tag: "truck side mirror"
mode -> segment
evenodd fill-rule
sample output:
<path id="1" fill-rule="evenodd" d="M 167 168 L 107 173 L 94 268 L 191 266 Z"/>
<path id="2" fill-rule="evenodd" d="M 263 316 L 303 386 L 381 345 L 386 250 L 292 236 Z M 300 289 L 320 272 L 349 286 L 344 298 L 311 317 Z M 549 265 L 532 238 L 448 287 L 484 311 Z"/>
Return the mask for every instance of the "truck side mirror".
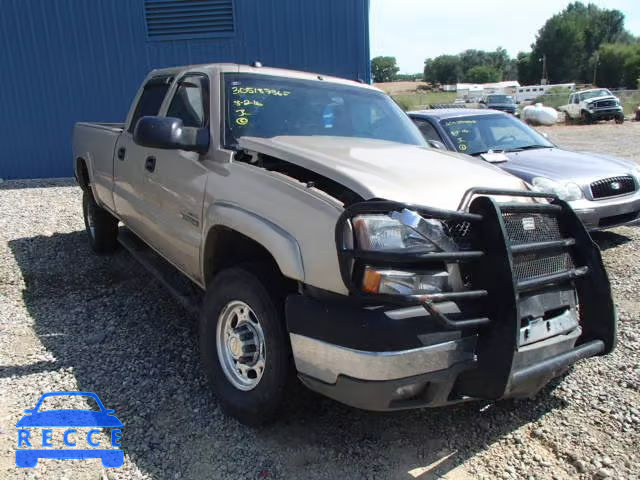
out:
<path id="1" fill-rule="evenodd" d="M 139 119 L 134 129 L 133 138 L 134 142 L 142 146 L 153 148 L 168 149 L 178 149 L 197 152 L 201 154 L 208 152 L 210 140 L 209 132 L 207 128 L 185 127 L 181 119 L 172 117 L 144 116 Z"/>

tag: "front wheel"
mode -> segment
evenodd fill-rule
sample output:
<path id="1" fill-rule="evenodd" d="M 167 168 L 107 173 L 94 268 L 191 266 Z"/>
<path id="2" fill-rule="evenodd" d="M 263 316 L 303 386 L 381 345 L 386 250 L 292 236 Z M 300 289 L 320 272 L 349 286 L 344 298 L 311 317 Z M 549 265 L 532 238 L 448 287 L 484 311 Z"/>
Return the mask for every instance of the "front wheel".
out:
<path id="1" fill-rule="evenodd" d="M 278 296 L 267 289 L 265 279 L 251 270 L 242 268 L 232 268 L 220 272 L 208 287 L 205 296 L 200 323 L 200 354 L 206 373 L 223 410 L 244 424 L 256 426 L 272 421 L 276 415 L 284 397 L 284 393 L 289 377 L 290 364 L 289 347 L 285 327 L 282 304 Z"/>
<path id="2" fill-rule="evenodd" d="M 111 253 L 117 249 L 118 219 L 113 216 L 107 211 L 100 207 L 96 202 L 91 191 L 87 189 L 83 191 L 83 213 L 85 226 L 89 239 L 90 245 L 94 252 L 101 254 Z"/>
<path id="3" fill-rule="evenodd" d="M 592 117 L 590 113 L 584 110 L 581 113 L 581 119 L 583 124 L 591 124 L 592 122 Z"/>
<path id="4" fill-rule="evenodd" d="M 615 123 L 618 124 L 622 124 L 624 121 L 624 115 L 620 115 L 615 118 Z"/>

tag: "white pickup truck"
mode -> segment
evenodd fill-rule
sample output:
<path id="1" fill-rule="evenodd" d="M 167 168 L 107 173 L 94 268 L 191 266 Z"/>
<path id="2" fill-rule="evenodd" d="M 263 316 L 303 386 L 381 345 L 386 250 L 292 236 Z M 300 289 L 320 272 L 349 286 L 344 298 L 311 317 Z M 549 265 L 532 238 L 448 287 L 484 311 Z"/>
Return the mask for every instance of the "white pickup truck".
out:
<path id="1" fill-rule="evenodd" d="M 559 110 L 565 113 L 565 118 L 568 123 L 579 120 L 586 124 L 601 120 L 615 120 L 615 122 L 620 124 L 624 122 L 624 113 L 619 99 L 612 94 L 608 89 L 601 88 L 584 90 L 575 92 L 570 95 L 568 104 L 560 107 Z"/>
<path id="2" fill-rule="evenodd" d="M 579 359 L 608 353 L 614 348 L 616 319 L 608 280 L 598 250 L 569 206 L 551 194 L 530 192 L 522 181 L 483 161 L 430 148 L 407 116 L 384 94 L 371 86 L 315 74 L 232 64 L 210 64 L 152 71 L 142 84 L 124 124 L 80 123 L 75 127 L 73 145 L 75 177 L 83 190 L 84 217 L 91 246 L 97 253 L 110 253 L 121 243 L 191 309 L 200 315 L 200 351 L 208 377 L 224 410 L 249 425 L 273 420 L 296 370 L 298 378 L 309 388 L 350 405 L 375 411 L 438 406 L 469 400 L 532 395 Z"/>

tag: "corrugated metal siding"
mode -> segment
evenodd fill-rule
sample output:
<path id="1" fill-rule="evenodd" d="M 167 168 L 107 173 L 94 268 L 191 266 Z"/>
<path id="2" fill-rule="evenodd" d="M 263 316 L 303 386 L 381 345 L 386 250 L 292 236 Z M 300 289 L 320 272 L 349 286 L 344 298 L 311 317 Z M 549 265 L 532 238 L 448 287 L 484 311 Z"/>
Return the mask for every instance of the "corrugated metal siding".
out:
<path id="1" fill-rule="evenodd" d="M 176 65 L 213 62 L 233 62 L 248 63 L 259 59 L 264 65 L 305 70 L 369 81 L 368 0 L 234 0 L 235 32 L 229 37 L 150 41 L 147 37 L 143 0 L 2 0 L 0 7 L 0 68 L 3 84 L 0 90 L 0 179 L 71 176 L 71 137 L 73 124 L 78 121 L 122 122 L 139 84 L 150 69 Z"/>

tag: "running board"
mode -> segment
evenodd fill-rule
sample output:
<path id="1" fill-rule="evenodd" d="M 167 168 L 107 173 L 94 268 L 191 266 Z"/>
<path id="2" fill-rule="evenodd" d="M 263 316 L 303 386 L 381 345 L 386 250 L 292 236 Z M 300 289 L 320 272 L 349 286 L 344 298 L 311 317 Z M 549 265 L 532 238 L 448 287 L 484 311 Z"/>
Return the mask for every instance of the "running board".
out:
<path id="1" fill-rule="evenodd" d="M 120 227 L 118 234 L 118 241 L 132 256 L 164 286 L 192 316 L 199 316 L 203 292 L 198 286 L 192 282 L 181 272 L 163 258 L 126 227 Z"/>

